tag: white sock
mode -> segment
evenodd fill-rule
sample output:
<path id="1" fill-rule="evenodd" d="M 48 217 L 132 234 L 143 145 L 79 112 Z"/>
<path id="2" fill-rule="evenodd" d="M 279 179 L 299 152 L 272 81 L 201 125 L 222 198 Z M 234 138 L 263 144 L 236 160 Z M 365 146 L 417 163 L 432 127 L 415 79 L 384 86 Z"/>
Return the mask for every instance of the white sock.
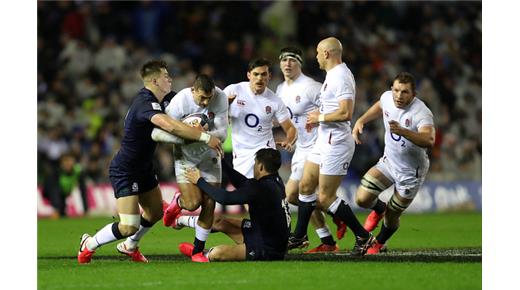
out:
<path id="1" fill-rule="evenodd" d="M 317 233 L 320 239 L 328 236 L 331 236 L 331 234 L 328 228 L 326 227 L 321 227 L 323 228 L 318 228 L 316 229 L 316 233 Z"/>
<path id="2" fill-rule="evenodd" d="M 85 243 L 88 250 L 91 251 L 95 250 L 98 247 L 111 242 L 117 240 L 112 231 L 112 227 L 113 223 L 109 224 L 108 224 L 99 231 L 90 239 Z"/>
<path id="3" fill-rule="evenodd" d="M 205 229 L 200 226 L 197 223 L 195 226 L 195 237 L 200 241 L 206 241 L 208 236 L 211 231 L 211 229 Z"/>
<path id="4" fill-rule="evenodd" d="M 199 218 L 199 216 L 180 216 L 177 220 L 177 224 L 192 228 L 195 228 Z"/>
<path id="5" fill-rule="evenodd" d="M 127 238 L 124 243 L 125 243 L 125 245 L 128 250 L 132 250 L 136 248 L 140 240 L 151 228 L 152 227 L 144 227 L 141 225 L 140 224 L 138 231 L 133 235 Z"/>

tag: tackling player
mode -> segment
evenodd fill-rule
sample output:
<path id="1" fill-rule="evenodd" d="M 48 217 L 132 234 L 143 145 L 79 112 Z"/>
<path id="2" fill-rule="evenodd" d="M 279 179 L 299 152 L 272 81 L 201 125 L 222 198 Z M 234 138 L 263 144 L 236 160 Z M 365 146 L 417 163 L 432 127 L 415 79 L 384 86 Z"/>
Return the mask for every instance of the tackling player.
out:
<path id="1" fill-rule="evenodd" d="M 338 39 L 331 37 L 321 40 L 317 46 L 317 59 L 320 68 L 327 72 L 325 80 L 321 88 L 320 95 L 321 104 L 319 112 L 315 111 L 309 113 L 307 119 L 307 125 L 319 124 L 318 135 L 316 143 L 305 162 L 303 176 L 300 182 L 300 188 L 298 218 L 294 235 L 289 238 L 289 249 L 302 247 L 308 242 L 307 233 L 307 228 L 311 214 L 316 207 L 343 221 L 352 230 L 356 237 L 356 241 L 352 254 L 357 255 L 364 255 L 374 241 L 374 237 L 363 228 L 346 202 L 337 197 L 336 192 L 343 178 L 346 174 L 354 153 L 355 145 L 351 134 L 350 123 L 353 114 L 355 95 L 355 80 L 350 70 L 342 60 L 342 46 Z M 315 191 L 317 186 L 319 192 L 317 197 Z"/>
<path id="2" fill-rule="evenodd" d="M 164 213 L 163 221 L 165 226 L 170 226 L 182 209 L 193 211 L 201 206 L 200 218 L 195 228 L 196 229 L 193 252 L 193 256 L 202 252 L 213 222 L 215 202 L 202 193 L 198 187 L 190 183 L 184 176 L 186 170 L 190 168 L 198 168 L 207 182 L 214 186 L 220 186 L 222 173 L 220 156 L 215 151 L 210 149 L 205 143 L 199 142 L 185 144 L 176 144 L 174 148 L 176 180 L 180 190 L 176 194 Z M 207 115 L 209 119 L 209 134 L 216 137 L 223 143 L 227 135 L 228 119 L 228 100 L 223 91 L 217 87 L 209 76 L 202 74 L 197 76 L 192 87 L 181 90 L 172 100 L 166 109 L 166 113 L 172 118 L 181 119 L 188 115 L 195 113 L 201 113 Z M 154 132 L 156 140 L 167 142 L 169 137 L 159 139 L 157 132 Z"/>
<path id="3" fill-rule="evenodd" d="M 286 184 L 286 189 L 287 201 L 294 205 L 298 205 L 298 197 L 299 183 L 303 174 L 303 168 L 306 158 L 316 141 L 317 135 L 317 127 L 306 128 L 307 113 L 316 110 L 319 106 L 320 89 L 322 84 L 316 81 L 302 73 L 302 53 L 300 49 L 293 47 L 287 47 L 282 49 L 279 58 L 281 71 L 284 77 L 284 82 L 278 85 L 276 91 L 276 95 L 281 98 L 291 114 L 291 118 L 297 130 L 298 138 L 296 142 L 296 149 L 292 157 L 291 168 L 291 174 Z M 321 241 L 319 246 L 306 252 L 307 253 L 339 251 L 339 250 L 325 222 L 324 213 L 318 210 L 314 210 L 311 217 L 311 222 L 314 226 Z M 338 238 L 342 238 L 346 228 L 343 222 L 341 223 L 338 232 Z"/>
<path id="4" fill-rule="evenodd" d="M 218 187 L 213 187 L 204 180 L 197 169 L 186 172 L 187 179 L 220 203 L 225 205 L 248 204 L 249 208 L 250 219 L 241 219 L 223 218 L 218 220 L 213 227 L 213 231 L 220 231 L 226 234 L 235 241 L 237 245 L 220 245 L 212 248 L 204 255 L 191 260 L 198 262 L 221 261 L 240 261 L 283 260 L 287 251 L 287 245 L 291 220 L 288 205 L 285 199 L 284 184 L 278 173 L 281 163 L 280 153 L 277 149 L 265 148 L 257 151 L 254 160 L 254 178 L 249 179 L 235 170 L 224 161 L 224 168 L 236 190 L 230 192 Z M 192 245 L 188 243 L 183 243 L 178 246 L 182 253 L 189 256 Z"/>
<path id="5" fill-rule="evenodd" d="M 270 62 L 265 59 L 258 59 L 250 62 L 248 69 L 247 76 L 250 82 L 242 82 L 227 86 L 224 90 L 231 102 L 229 109 L 229 116 L 231 121 L 232 131 L 233 161 L 234 168 L 248 178 L 252 178 L 255 153 L 262 148 L 276 148 L 276 144 L 287 150 L 292 150 L 292 146 L 296 140 L 297 136 L 297 131 L 290 119 L 290 115 L 282 100 L 275 95 L 267 86 L 271 76 L 270 69 Z M 272 129 L 275 118 L 278 121 L 286 135 L 286 140 L 275 144 Z"/>
<path id="6" fill-rule="evenodd" d="M 124 125 L 124 132 L 121 142 L 121 148 L 112 160 L 109 169 L 109 175 L 116 199 L 116 206 L 120 221 L 108 224 L 92 236 L 85 234 L 81 237 L 78 255 L 78 263 L 90 263 L 93 254 L 98 247 L 113 241 L 129 237 L 126 241 L 119 243 L 116 248 L 120 253 L 130 256 L 135 262 L 147 262 L 147 259 L 139 251 L 138 242 L 162 216 L 162 196 L 153 168 L 153 156 L 157 143 L 151 139 L 152 129 L 156 126 L 168 132 L 189 140 L 204 141 L 212 148 L 221 151 L 221 142 L 217 138 L 186 125 L 164 114 L 164 97 L 171 92 L 172 80 L 167 70 L 166 62 L 154 60 L 144 64 L 140 71 L 144 86 L 134 99 L 126 115 Z M 144 210 L 141 217 L 139 206 Z"/>
<path id="7" fill-rule="evenodd" d="M 397 230 L 399 226 L 399 219 L 404 210 L 410 205 L 424 181 L 429 168 L 429 161 L 426 150 L 435 144 L 435 131 L 432 113 L 420 99 L 416 98 L 415 79 L 410 73 L 402 72 L 395 77 L 390 91 L 384 92 L 378 101 L 365 112 L 356 122 L 353 129 L 353 137 L 357 144 L 362 144 L 360 136 L 366 123 L 381 117 L 383 118 L 385 130 L 385 143 L 384 154 L 376 165 L 371 168 L 362 178 L 361 183 L 356 194 L 356 202 L 360 207 L 373 209 L 365 221 L 364 227 L 368 231 L 373 231 L 384 216 L 384 221 L 376 238 L 376 243 L 368 249 L 367 254 L 376 254 L 386 249 L 385 243 Z M 395 185 L 394 192 L 387 205 L 378 198 L 379 194 L 392 185 Z"/>

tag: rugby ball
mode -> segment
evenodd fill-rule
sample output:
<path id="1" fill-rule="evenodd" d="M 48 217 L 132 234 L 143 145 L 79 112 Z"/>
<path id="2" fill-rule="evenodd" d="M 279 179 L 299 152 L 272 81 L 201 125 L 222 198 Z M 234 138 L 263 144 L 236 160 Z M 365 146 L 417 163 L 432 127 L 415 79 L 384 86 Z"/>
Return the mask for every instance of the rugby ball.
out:
<path id="1" fill-rule="evenodd" d="M 190 126 L 196 126 L 197 124 L 201 124 L 199 125 L 206 130 L 208 129 L 209 125 L 209 120 L 208 116 L 203 113 L 192 113 L 182 118 L 181 121 L 186 124 Z"/>

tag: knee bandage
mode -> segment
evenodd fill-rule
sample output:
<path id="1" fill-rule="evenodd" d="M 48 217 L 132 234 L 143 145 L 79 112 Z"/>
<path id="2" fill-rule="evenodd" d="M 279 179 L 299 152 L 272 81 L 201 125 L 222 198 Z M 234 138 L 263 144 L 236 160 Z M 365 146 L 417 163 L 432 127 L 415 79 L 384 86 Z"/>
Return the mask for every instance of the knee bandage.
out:
<path id="1" fill-rule="evenodd" d="M 128 226 L 131 226 L 136 228 L 139 229 L 141 216 L 140 215 L 124 214 L 120 214 L 120 224 Z"/>
<path id="2" fill-rule="evenodd" d="M 408 200 L 405 202 L 402 201 L 397 198 L 396 193 L 394 193 L 390 199 L 387 206 L 388 206 L 388 208 L 395 212 L 402 212 L 411 204 L 412 200 Z"/>
<path id="3" fill-rule="evenodd" d="M 362 177 L 361 182 L 361 187 L 368 192 L 372 194 L 377 196 L 383 191 L 386 189 L 386 186 L 376 178 L 368 174 L 366 174 Z"/>

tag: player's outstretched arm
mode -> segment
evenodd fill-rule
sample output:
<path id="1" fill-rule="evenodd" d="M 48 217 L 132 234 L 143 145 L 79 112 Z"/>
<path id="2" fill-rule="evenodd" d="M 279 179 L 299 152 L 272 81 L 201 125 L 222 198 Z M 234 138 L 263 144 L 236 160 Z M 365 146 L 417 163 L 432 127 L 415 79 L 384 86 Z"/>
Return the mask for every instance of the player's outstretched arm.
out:
<path id="1" fill-rule="evenodd" d="M 373 105 L 358 119 L 354 125 L 352 132 L 353 137 L 357 145 L 358 144 L 362 144 L 361 140 L 360 135 L 363 134 L 363 129 L 365 124 L 382 116 L 382 110 L 380 106 L 380 101 L 378 101 Z"/>
<path id="2" fill-rule="evenodd" d="M 169 133 L 162 129 L 158 128 L 154 128 L 152 131 L 151 135 L 152 139 L 153 140 L 157 142 L 169 143 L 178 144 L 184 144 L 184 139 L 181 138 L 175 135 Z"/>
<path id="3" fill-rule="evenodd" d="M 195 168 L 186 170 L 185 176 L 191 183 L 195 184 L 204 192 L 213 199 L 218 202 L 224 205 L 230 205 L 243 204 L 248 203 L 249 194 L 253 189 L 247 186 L 238 189 L 233 191 L 227 191 L 219 187 L 215 187 L 206 182 L 200 175 L 200 171 Z"/>
<path id="4" fill-rule="evenodd" d="M 219 139 L 208 134 L 200 131 L 183 123 L 182 122 L 171 118 L 163 113 L 158 113 L 151 117 L 151 122 L 158 127 L 170 133 L 178 136 L 184 139 L 199 141 L 205 142 L 209 147 L 216 150 L 219 154 L 223 155 L 223 151 L 221 146 L 221 142 Z"/>

